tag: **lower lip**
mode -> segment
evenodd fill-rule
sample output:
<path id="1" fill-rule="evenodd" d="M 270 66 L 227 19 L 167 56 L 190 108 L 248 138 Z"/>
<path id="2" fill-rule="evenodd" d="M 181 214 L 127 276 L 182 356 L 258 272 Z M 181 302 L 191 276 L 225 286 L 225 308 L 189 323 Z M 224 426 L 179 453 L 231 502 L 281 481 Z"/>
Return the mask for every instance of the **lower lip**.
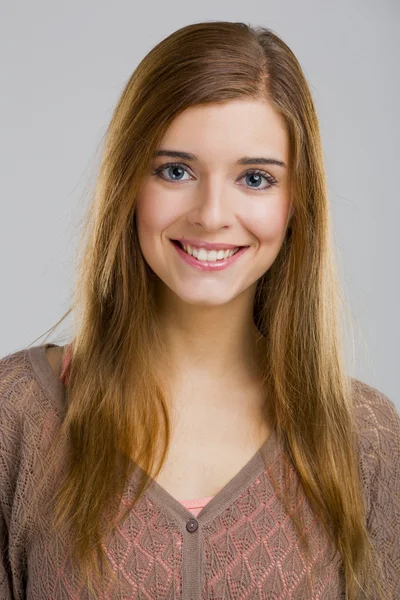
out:
<path id="1" fill-rule="evenodd" d="M 226 268 L 235 263 L 244 253 L 249 247 L 243 247 L 238 250 L 234 255 L 222 260 L 218 260 L 213 262 L 199 261 L 193 256 L 185 252 L 177 243 L 171 242 L 175 248 L 179 255 L 185 262 L 194 267 L 200 270 L 205 271 L 210 271 L 221 270 Z"/>

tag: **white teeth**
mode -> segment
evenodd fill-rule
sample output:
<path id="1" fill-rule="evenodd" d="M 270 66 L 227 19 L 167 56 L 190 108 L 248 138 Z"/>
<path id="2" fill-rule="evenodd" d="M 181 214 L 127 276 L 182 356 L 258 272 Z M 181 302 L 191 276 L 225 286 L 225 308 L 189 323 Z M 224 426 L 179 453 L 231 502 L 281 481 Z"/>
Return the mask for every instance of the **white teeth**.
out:
<path id="1" fill-rule="evenodd" d="M 204 248 L 198 249 L 194 248 L 189 245 L 183 245 L 183 249 L 189 254 L 195 257 L 200 261 L 214 262 L 218 260 L 225 259 L 231 256 L 236 253 L 239 249 L 239 247 L 234 249 L 220 250 L 219 251 L 213 250 L 207 252 Z"/>

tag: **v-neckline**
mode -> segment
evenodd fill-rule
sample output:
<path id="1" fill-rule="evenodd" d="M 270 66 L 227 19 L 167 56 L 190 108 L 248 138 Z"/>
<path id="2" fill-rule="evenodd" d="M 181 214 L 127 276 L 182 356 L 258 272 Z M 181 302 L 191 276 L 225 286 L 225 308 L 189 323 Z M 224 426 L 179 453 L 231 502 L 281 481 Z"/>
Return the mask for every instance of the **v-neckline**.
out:
<path id="1" fill-rule="evenodd" d="M 214 495 L 198 514 L 196 519 L 199 523 L 206 524 L 228 508 L 273 462 L 282 449 L 276 431 L 272 430 L 265 441 L 250 459 L 223 487 L 218 493 Z M 27 354 L 37 378 L 41 384 L 45 392 L 55 400 L 60 409 L 65 410 L 65 397 L 66 389 L 64 385 L 54 372 L 47 358 L 46 351 L 48 347 L 61 347 L 51 343 L 27 348 Z M 189 519 L 193 520 L 194 514 L 155 480 L 151 476 L 145 494 L 149 500 L 168 513 L 180 523 L 186 523 Z M 135 469 L 127 483 L 128 488 L 135 488 L 138 483 L 138 477 L 143 475 L 144 471 L 136 462 L 132 461 Z"/>
<path id="2" fill-rule="evenodd" d="M 213 496 L 197 515 L 196 520 L 202 524 L 206 524 L 232 505 L 237 498 L 257 479 L 268 466 L 272 464 L 277 455 L 280 451 L 280 448 L 275 430 L 272 430 L 261 446 L 245 465 L 228 481 L 218 493 Z M 167 510 L 171 514 L 179 521 L 193 519 L 193 513 L 188 509 L 155 480 L 150 477 L 150 484 L 146 491 L 147 496 L 156 504 Z M 144 473 L 141 467 L 134 463 L 140 473 Z"/>

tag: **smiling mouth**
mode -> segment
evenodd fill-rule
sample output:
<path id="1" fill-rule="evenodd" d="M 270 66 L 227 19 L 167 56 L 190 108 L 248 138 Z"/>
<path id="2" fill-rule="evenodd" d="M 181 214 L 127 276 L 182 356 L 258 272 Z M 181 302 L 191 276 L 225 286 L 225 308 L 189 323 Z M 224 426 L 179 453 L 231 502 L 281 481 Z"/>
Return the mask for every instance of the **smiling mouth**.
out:
<path id="1" fill-rule="evenodd" d="M 204 248 L 194 247 L 190 245 L 183 245 L 180 241 L 171 239 L 171 242 L 185 252 L 185 253 L 202 262 L 218 262 L 224 260 L 234 255 L 241 249 L 248 246 L 238 246 L 234 248 L 225 249 L 211 249 L 209 250 Z M 214 253 L 211 258 L 210 255 L 211 253 Z"/>

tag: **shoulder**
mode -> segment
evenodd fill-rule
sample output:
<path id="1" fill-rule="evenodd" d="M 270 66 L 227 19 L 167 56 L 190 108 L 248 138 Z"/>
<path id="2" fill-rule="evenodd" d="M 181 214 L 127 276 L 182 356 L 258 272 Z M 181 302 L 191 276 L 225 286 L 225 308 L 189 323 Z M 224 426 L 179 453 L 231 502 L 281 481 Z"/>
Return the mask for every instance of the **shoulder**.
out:
<path id="1" fill-rule="evenodd" d="M 38 383 L 29 360 L 27 350 L 23 349 L 0 358 L 0 424 L 6 423 L 6 419 L 10 424 L 18 414 L 22 414 L 27 409 L 30 402 L 30 397 L 38 391 Z"/>
<path id="2" fill-rule="evenodd" d="M 382 498 L 385 497 L 389 503 L 395 503 L 400 507 L 400 418 L 398 410 L 392 400 L 385 394 L 373 387 L 357 379 L 351 379 L 353 404 L 352 406 L 356 430 L 357 445 L 360 470 L 365 490 L 368 514 L 377 502 L 383 504 Z M 397 512 L 397 518 L 399 522 L 400 516 Z"/>
<path id="3" fill-rule="evenodd" d="M 375 388 L 357 379 L 351 378 L 352 394 L 353 403 L 352 408 L 358 432 L 361 440 L 370 445 L 375 451 L 384 452 L 390 448 L 400 450 L 400 418 L 398 410 L 392 400 L 382 392 Z"/>
<path id="4" fill-rule="evenodd" d="M 359 463 L 363 486 L 363 493 L 366 511 L 366 524 L 370 539 L 383 568 L 382 582 L 388 598 L 400 598 L 400 575 L 398 566 L 400 565 L 400 420 L 399 413 L 392 400 L 378 390 L 360 381 L 354 380 L 353 385 L 354 412 L 358 430 Z"/>
<path id="5" fill-rule="evenodd" d="M 0 358 L 0 504 L 8 517 L 12 501 L 21 479 L 22 489 L 26 482 L 26 477 L 32 479 L 32 469 L 36 462 L 46 451 L 47 445 L 62 421 L 65 405 L 64 386 L 54 372 L 47 358 L 45 345 L 18 350 Z"/>
<path id="6" fill-rule="evenodd" d="M 46 351 L 46 344 L 16 351 L 0 358 L 0 450 L 1 454 L 10 452 L 11 448 L 21 447 L 24 443 L 33 443 L 37 436 L 42 437 L 51 422 L 58 421 L 64 413 L 65 407 L 65 393 L 64 386 L 54 372 L 47 358 Z"/>
<path id="7" fill-rule="evenodd" d="M 4 356 L 0 358 L 0 411 L 15 409 L 29 411 L 29 407 L 36 402 L 47 407 L 62 408 L 62 399 L 64 387 L 58 376 L 59 365 L 57 363 L 62 347 L 45 345 L 22 349 Z"/>

